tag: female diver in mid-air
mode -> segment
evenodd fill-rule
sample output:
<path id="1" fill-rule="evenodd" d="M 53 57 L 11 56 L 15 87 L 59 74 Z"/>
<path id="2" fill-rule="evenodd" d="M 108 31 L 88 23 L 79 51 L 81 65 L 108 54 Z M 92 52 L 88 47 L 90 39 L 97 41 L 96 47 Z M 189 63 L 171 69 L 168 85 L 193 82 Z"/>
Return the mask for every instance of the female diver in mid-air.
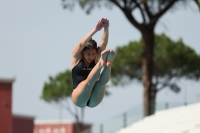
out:
<path id="1" fill-rule="evenodd" d="M 105 50 L 108 42 L 109 28 L 109 20 L 105 18 L 101 18 L 103 19 L 99 20 L 94 29 L 93 29 L 86 35 L 85 35 L 75 48 L 72 53 L 72 71 L 73 87 L 73 91 L 71 96 L 73 101 L 75 105 L 82 108 L 86 106 L 90 107 L 94 107 L 98 105 L 102 100 L 104 96 L 105 92 L 105 87 L 109 80 L 110 76 L 112 62 L 114 59 L 116 55 L 115 51 L 111 50 Z M 97 32 L 101 30 L 103 27 L 104 29 L 104 33 L 103 31 L 102 39 L 98 47 L 96 41 L 92 40 L 92 36 Z M 102 71 L 100 70 L 103 69 Z"/>

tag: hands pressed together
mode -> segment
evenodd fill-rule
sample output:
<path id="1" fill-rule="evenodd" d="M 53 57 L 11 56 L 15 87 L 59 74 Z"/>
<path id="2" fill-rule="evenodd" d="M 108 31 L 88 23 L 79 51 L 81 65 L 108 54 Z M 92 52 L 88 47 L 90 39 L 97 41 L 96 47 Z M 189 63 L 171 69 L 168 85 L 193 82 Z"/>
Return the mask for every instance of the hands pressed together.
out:
<path id="1" fill-rule="evenodd" d="M 108 28 L 109 26 L 109 20 L 106 18 L 102 18 L 101 21 L 100 19 L 96 25 L 95 29 L 98 31 L 101 30 L 104 26 L 104 28 Z"/>

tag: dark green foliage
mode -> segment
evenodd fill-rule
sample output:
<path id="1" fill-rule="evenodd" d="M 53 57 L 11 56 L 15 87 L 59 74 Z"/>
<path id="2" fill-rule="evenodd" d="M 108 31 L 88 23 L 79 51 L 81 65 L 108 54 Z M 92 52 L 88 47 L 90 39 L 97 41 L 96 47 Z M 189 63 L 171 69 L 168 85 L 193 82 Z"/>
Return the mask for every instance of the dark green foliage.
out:
<path id="1" fill-rule="evenodd" d="M 170 86 L 169 84 L 170 89 L 176 93 L 177 93 L 182 89 L 180 87 L 175 84 L 171 84 Z"/>
<path id="2" fill-rule="evenodd" d="M 142 49 L 141 42 L 130 42 L 129 44 L 121 47 L 117 47 L 116 51 L 117 55 L 113 63 L 112 67 L 111 80 L 114 85 L 121 84 L 126 84 L 130 80 L 134 79 L 141 80 L 142 74 L 141 61 L 141 57 Z"/>
<path id="3" fill-rule="evenodd" d="M 177 41 L 172 40 L 164 34 L 159 35 L 155 35 L 155 39 L 154 56 L 153 60 L 154 62 L 153 85 L 160 85 L 164 87 L 169 86 L 173 91 L 178 92 L 180 89 L 174 81 L 172 82 L 173 79 L 185 78 L 193 80 L 199 80 L 200 76 L 200 56 L 190 47 L 185 45 L 181 38 Z M 133 80 L 137 80 L 142 82 L 142 69 L 141 58 L 143 41 L 141 40 L 137 42 L 131 42 L 127 45 L 116 48 L 117 55 L 113 63 L 111 76 L 112 82 L 115 86 L 119 84 L 123 85 Z"/>
<path id="4" fill-rule="evenodd" d="M 154 60 L 155 66 L 155 71 L 154 75 L 157 76 L 163 77 L 165 76 L 169 77 L 171 76 L 179 78 L 181 77 L 185 77 L 190 79 L 194 79 L 198 80 L 200 75 L 200 56 L 196 54 L 194 50 L 188 46 L 187 46 L 183 43 L 182 39 L 179 39 L 179 40 L 175 42 L 173 41 L 163 34 L 159 36 L 158 35 L 156 36 L 155 41 L 156 42 L 154 54 L 155 54 Z"/>
<path id="5" fill-rule="evenodd" d="M 47 102 L 52 102 L 52 101 L 56 102 L 60 102 L 59 101 L 71 96 L 72 90 L 73 89 L 72 86 L 72 81 L 71 70 L 67 70 L 64 72 L 62 72 L 55 76 L 56 77 L 51 77 L 50 75 L 49 80 L 49 81 L 45 83 L 43 89 L 41 98 Z"/>

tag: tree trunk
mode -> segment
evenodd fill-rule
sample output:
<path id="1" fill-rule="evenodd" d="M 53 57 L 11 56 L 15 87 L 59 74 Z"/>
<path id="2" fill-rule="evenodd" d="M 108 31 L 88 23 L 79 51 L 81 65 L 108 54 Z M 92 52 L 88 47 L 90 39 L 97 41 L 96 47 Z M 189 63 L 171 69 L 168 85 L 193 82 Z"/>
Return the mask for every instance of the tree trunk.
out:
<path id="1" fill-rule="evenodd" d="M 157 90 L 153 89 L 152 84 L 153 66 L 153 61 L 154 43 L 154 30 L 153 26 L 146 26 L 143 28 L 142 35 L 144 43 L 144 47 L 142 55 L 142 66 L 143 74 L 142 78 L 144 90 L 143 97 L 143 117 L 148 116 L 152 114 L 154 114 L 155 110 L 155 103 L 156 91 Z"/>

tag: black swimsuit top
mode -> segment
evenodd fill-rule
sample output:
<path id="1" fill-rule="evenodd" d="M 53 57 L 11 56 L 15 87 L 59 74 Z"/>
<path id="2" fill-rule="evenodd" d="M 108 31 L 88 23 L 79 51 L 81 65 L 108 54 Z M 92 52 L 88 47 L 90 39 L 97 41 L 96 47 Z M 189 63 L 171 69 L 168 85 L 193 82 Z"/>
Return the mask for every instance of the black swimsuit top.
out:
<path id="1" fill-rule="evenodd" d="M 75 89 L 78 85 L 79 83 L 86 79 L 90 72 L 96 64 L 94 60 L 88 65 L 90 66 L 87 66 L 84 62 L 82 58 L 77 65 L 72 69 L 72 75 L 73 85 L 73 89 Z"/>

